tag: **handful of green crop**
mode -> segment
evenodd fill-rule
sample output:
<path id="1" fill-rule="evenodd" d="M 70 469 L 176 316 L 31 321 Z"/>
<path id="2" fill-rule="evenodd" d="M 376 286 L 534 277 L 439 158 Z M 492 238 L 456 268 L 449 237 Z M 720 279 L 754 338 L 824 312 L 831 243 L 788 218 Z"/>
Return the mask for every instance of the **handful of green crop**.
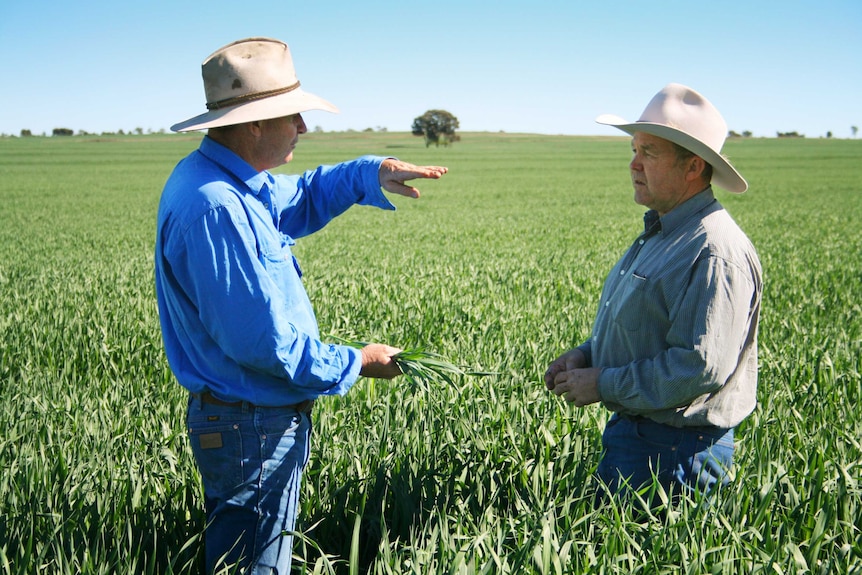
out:
<path id="1" fill-rule="evenodd" d="M 469 374 L 461 367 L 451 363 L 438 354 L 422 350 L 414 349 L 401 351 L 392 358 L 401 370 L 405 378 L 412 384 L 417 385 L 427 382 L 441 380 L 451 385 L 455 384 L 454 378 Z"/>
<path id="2" fill-rule="evenodd" d="M 454 386 L 458 377 L 463 376 L 478 376 L 491 375 L 491 372 L 481 372 L 467 369 L 461 366 L 452 363 L 439 354 L 419 349 L 403 350 L 391 358 L 397 364 L 406 380 L 413 385 L 424 387 L 429 383 L 441 381 Z M 358 348 L 364 347 L 368 343 L 362 342 L 345 340 L 335 337 L 344 344 Z"/>

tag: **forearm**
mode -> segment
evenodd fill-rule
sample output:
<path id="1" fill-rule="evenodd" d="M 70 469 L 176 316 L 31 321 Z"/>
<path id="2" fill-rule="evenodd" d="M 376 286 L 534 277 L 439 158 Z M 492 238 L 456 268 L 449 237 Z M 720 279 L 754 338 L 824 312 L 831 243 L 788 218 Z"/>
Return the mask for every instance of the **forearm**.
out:
<path id="1" fill-rule="evenodd" d="M 719 389 L 723 382 L 719 382 L 710 377 L 701 358 L 694 352 L 686 352 L 682 350 L 669 350 L 654 358 L 632 362 L 623 366 L 603 368 L 599 376 L 598 384 L 600 396 L 612 409 L 621 408 L 627 411 L 638 413 L 646 413 L 676 408 L 690 404 L 695 398 Z"/>
<path id="2" fill-rule="evenodd" d="M 714 393 L 722 388 L 732 376 L 739 364 L 739 357 L 748 333 L 754 288 L 744 270 L 719 258 L 708 258 L 698 264 L 693 274 L 693 279 L 671 319 L 670 326 L 665 335 L 663 348 L 651 357 L 641 358 L 625 364 L 605 367 L 600 379 L 601 396 L 607 401 L 638 412 L 680 408 L 690 404 L 699 397 Z"/>
<path id="3" fill-rule="evenodd" d="M 287 176 L 277 179 L 280 214 L 279 226 L 282 232 L 294 238 L 303 237 L 321 229 L 330 221 L 354 205 L 366 205 L 391 210 L 396 209 L 382 192 L 379 180 L 379 168 L 385 158 L 374 156 L 364 156 L 355 160 L 330 166 L 322 166 L 306 172 L 300 176 Z"/>

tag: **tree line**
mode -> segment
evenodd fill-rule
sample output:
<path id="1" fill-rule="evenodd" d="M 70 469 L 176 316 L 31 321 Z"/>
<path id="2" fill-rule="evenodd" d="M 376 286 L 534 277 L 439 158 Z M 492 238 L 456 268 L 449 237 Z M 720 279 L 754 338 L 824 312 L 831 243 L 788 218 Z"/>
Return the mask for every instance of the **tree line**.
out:
<path id="1" fill-rule="evenodd" d="M 445 110 L 434 109 L 427 111 L 422 115 L 415 118 L 411 127 L 412 135 L 423 137 L 427 148 L 432 144 L 436 146 L 447 146 L 461 139 L 456 130 L 460 128 L 459 120 L 451 113 Z M 125 132 L 121 129 L 117 132 L 101 132 L 101 136 L 124 135 L 143 135 L 144 129 L 139 127 L 133 131 Z M 795 131 L 783 132 L 777 131 L 776 138 L 803 138 L 806 136 Z M 68 128 L 53 128 L 52 136 L 74 136 L 75 132 Z M 747 130 L 740 133 L 731 130 L 728 134 L 729 137 L 753 137 L 752 132 Z M 28 129 L 23 129 L 19 132 L 21 137 L 31 137 L 35 135 Z M 854 125 L 849 128 L 854 139 L 858 133 L 858 127 Z M 83 136 L 98 135 L 79 130 L 76 135 Z M 314 133 L 320 133 L 324 132 L 320 126 L 315 126 Z M 832 130 L 826 133 L 826 138 L 833 138 Z M 387 132 L 386 128 L 377 127 L 379 132 Z M 166 130 L 160 129 L 156 133 L 163 134 Z M 374 131 L 371 127 L 365 132 Z M 147 130 L 148 135 L 155 132 Z"/>

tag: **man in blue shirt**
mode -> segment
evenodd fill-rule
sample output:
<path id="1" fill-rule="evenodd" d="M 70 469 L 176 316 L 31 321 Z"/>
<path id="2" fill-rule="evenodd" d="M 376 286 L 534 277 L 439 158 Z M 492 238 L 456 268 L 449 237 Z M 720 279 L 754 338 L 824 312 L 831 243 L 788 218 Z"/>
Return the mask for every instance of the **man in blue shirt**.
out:
<path id="1" fill-rule="evenodd" d="M 368 156 L 333 166 L 323 166 L 298 176 L 276 175 L 268 171 L 289 161 L 300 135 L 308 130 L 300 113 L 315 109 L 338 111 L 332 104 L 299 88 L 288 46 L 278 40 L 251 38 L 222 47 L 203 62 L 202 70 L 209 111 L 172 127 L 174 131 L 209 130 L 198 148 L 178 164 L 165 185 L 159 206 L 155 255 L 155 282 L 166 357 L 178 382 L 190 391 L 187 421 L 192 450 L 203 481 L 207 516 L 206 557 L 208 573 L 223 565 L 237 565 L 253 573 L 288 573 L 303 469 L 308 460 L 312 404 L 319 395 L 345 394 L 359 377 L 393 378 L 401 372 L 391 357 L 401 350 L 384 344 L 370 344 L 361 349 L 321 342 L 313 309 L 302 283 L 300 268 L 290 249 L 296 239 L 313 233 L 354 204 L 394 209 L 381 190 L 418 198 L 419 190 L 403 182 L 418 178 L 439 178 L 448 171 L 443 167 L 419 167 L 395 159 Z"/>
<path id="2" fill-rule="evenodd" d="M 597 122 L 612 125 L 632 135 L 633 158 L 629 166 L 637 204 L 647 206 L 644 231 L 607 276 L 590 339 L 551 362 L 544 378 L 547 389 L 580 407 L 599 402 L 614 413 L 603 432 L 604 453 L 597 472 L 611 493 L 654 483 L 675 494 L 705 492 L 728 481 L 733 452 L 733 429 L 755 409 L 757 382 L 757 335 L 762 289 L 762 271 L 755 248 L 714 196 L 711 183 L 737 194 L 746 191 L 747 183 L 720 152 L 729 130 L 720 114 L 704 96 L 680 84 L 670 84 L 655 96 L 637 122 L 630 123 L 614 116 L 599 116 Z"/>

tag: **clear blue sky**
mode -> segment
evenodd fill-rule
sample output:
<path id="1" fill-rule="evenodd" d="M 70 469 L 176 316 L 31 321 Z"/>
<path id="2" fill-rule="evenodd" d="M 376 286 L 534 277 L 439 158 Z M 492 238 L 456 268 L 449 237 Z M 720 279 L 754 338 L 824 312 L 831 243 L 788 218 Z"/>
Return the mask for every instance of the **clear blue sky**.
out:
<path id="1" fill-rule="evenodd" d="M 0 133 L 18 135 L 23 128 L 38 134 L 60 127 L 93 132 L 142 129 L 156 131 L 205 111 L 200 65 L 204 58 L 222 45 L 248 36 L 270 36 L 289 43 L 302 87 L 337 104 L 342 113 L 310 112 L 305 115 L 309 127 L 321 126 L 325 131 L 385 127 L 391 131 L 409 131 L 413 119 L 432 107 L 446 109 L 458 117 L 462 131 L 497 131 L 560 134 L 619 134 L 616 130 L 593 123 L 597 115 L 610 112 L 635 121 L 652 95 L 668 82 L 680 82 L 701 91 L 721 110 L 731 130 L 752 132 L 757 136 L 775 136 L 777 131 L 797 131 L 808 136 L 850 137 L 852 126 L 862 127 L 862 0 L 708 0 L 635 2 L 626 0 L 271 0 L 233 1 L 145 0 L 0 0 Z"/>

